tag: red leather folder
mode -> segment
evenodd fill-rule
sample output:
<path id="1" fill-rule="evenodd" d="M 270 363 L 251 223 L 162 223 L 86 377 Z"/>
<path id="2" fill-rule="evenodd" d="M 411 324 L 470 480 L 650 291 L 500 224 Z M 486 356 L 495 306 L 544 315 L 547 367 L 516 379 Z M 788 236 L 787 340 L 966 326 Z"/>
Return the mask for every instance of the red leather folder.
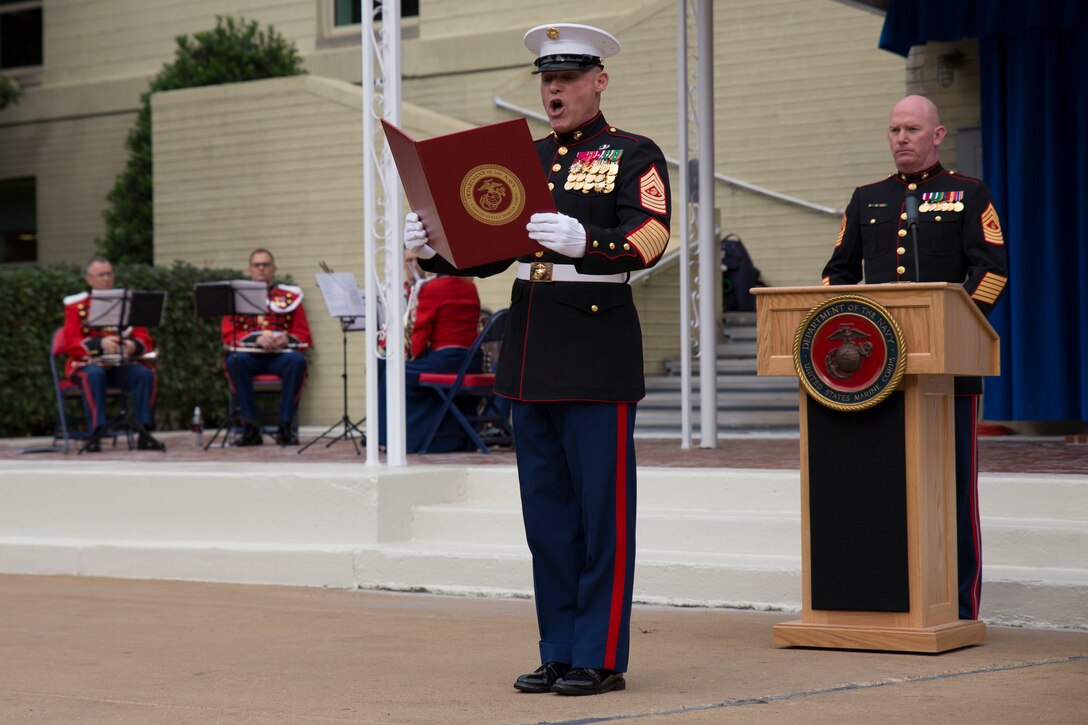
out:
<path id="1" fill-rule="evenodd" d="M 542 248 L 527 236 L 525 228 L 531 215 L 538 212 L 552 212 L 556 209 L 526 121 L 517 119 L 416 142 L 398 128 L 382 120 L 385 135 L 411 207 L 420 217 L 428 236 L 429 246 L 458 269 L 535 252 Z"/>

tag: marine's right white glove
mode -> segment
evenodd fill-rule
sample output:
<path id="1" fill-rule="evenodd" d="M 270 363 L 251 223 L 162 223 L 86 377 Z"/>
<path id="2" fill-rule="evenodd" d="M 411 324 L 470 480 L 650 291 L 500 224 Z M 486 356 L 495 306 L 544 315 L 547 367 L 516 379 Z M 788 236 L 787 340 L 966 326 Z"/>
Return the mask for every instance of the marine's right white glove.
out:
<path id="1" fill-rule="evenodd" d="M 436 252 L 427 244 L 428 238 L 418 215 L 414 212 L 410 212 L 405 216 L 404 231 L 404 243 L 406 249 L 422 259 L 429 259 L 435 256 Z"/>

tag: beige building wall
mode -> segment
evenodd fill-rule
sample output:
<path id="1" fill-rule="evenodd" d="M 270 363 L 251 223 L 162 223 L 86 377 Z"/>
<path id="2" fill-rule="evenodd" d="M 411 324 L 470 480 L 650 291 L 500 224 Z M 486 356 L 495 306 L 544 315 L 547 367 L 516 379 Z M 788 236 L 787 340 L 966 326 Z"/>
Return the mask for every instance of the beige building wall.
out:
<path id="1" fill-rule="evenodd" d="M 63 2 L 46 2 L 43 14 L 44 54 L 43 85 L 87 83 L 135 76 L 152 77 L 174 54 L 176 36 L 213 29 L 217 15 L 256 20 L 263 26 L 272 25 L 283 35 L 293 40 L 303 55 L 313 50 L 318 29 L 319 0 L 186 0 L 182 2 L 163 0 L 67 0 Z"/>
<path id="2" fill-rule="evenodd" d="M 358 88 L 338 81 L 303 76 L 162 93 L 153 96 L 156 264 L 167 265 L 178 259 L 200 266 L 244 268 L 251 250 L 261 246 L 273 252 L 280 275 L 290 274 L 304 290 L 304 304 L 314 337 L 314 349 L 309 353 L 310 373 L 299 413 L 302 424 L 331 424 L 342 416 L 341 335 L 338 320 L 329 316 L 314 279 L 322 260 L 336 271 L 352 272 L 362 284 L 361 183 L 360 170 L 360 96 Z M 363 416 L 363 333 L 349 333 L 349 409 L 354 421 Z"/>

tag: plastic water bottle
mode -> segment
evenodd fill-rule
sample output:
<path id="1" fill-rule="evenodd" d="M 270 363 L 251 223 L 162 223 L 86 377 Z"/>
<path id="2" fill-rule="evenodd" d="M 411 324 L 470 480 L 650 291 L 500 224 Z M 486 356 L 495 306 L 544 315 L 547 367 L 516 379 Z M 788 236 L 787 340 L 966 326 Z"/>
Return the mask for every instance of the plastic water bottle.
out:
<path id="1" fill-rule="evenodd" d="M 201 410 L 199 406 L 195 406 L 192 419 L 191 426 L 193 437 L 193 447 L 203 447 L 203 430 L 204 428 Z"/>

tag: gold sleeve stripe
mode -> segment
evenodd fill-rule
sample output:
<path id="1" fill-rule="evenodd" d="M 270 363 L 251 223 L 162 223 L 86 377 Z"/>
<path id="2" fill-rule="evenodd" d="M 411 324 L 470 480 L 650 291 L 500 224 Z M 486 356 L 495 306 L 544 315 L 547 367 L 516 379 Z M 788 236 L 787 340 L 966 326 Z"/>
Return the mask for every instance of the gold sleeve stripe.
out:
<path id="1" fill-rule="evenodd" d="M 983 235 L 986 242 L 1003 247 L 1004 242 L 999 220 L 997 213 L 991 201 L 981 216 L 981 220 Z"/>
<path id="2" fill-rule="evenodd" d="M 975 291 L 972 293 L 971 297 L 982 302 L 992 304 L 997 300 L 1007 283 L 1007 277 L 988 272 L 983 277 Z"/>
<path id="3" fill-rule="evenodd" d="M 665 197 L 665 188 L 664 183 L 655 166 L 651 166 L 639 179 L 640 189 L 640 201 L 643 207 L 650 212 L 663 215 L 667 213 L 667 201 Z"/>
<path id="4" fill-rule="evenodd" d="M 830 278 L 828 277 L 824 277 L 821 281 L 822 285 L 826 286 L 830 286 Z"/>
<path id="5" fill-rule="evenodd" d="M 655 218 L 650 218 L 640 227 L 632 231 L 626 238 L 636 249 L 645 261 L 655 260 L 664 252 L 670 237 L 669 229 Z"/>
<path id="6" fill-rule="evenodd" d="M 837 248 L 840 246 L 844 238 L 847 220 L 845 212 L 841 219 L 840 229 L 834 246 Z"/>

